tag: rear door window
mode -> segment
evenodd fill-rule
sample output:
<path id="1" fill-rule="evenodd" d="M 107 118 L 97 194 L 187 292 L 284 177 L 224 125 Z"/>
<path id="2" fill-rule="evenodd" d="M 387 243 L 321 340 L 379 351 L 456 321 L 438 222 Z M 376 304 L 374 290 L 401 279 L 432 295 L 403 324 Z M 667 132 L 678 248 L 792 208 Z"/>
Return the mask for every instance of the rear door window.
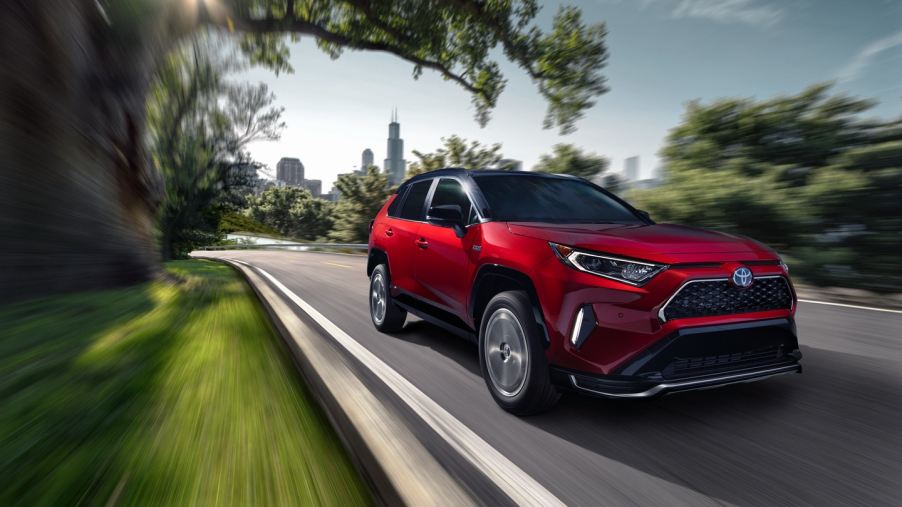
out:
<path id="1" fill-rule="evenodd" d="M 410 220 L 421 221 L 425 220 L 425 201 L 433 180 L 425 180 L 410 185 L 400 211 L 399 218 Z"/>

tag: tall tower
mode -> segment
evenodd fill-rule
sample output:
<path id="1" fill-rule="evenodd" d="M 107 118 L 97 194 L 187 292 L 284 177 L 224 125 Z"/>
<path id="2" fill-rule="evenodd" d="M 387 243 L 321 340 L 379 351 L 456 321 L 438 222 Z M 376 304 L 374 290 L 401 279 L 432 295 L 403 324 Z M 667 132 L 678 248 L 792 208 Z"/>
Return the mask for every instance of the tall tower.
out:
<path id="1" fill-rule="evenodd" d="M 624 170 L 623 172 L 625 180 L 632 182 L 639 180 L 639 158 L 640 157 L 636 156 L 625 158 L 624 165 Z"/>
<path id="2" fill-rule="evenodd" d="M 277 179 L 289 186 L 300 186 L 304 180 L 304 167 L 300 160 L 296 158 L 288 158 L 286 157 L 279 160 L 277 164 Z"/>
<path id="3" fill-rule="evenodd" d="M 362 155 L 361 165 L 358 173 L 362 175 L 362 174 L 366 174 L 367 169 L 374 164 L 374 155 L 372 150 L 368 149 L 363 150 Z"/>
<path id="4" fill-rule="evenodd" d="M 406 162 L 403 158 L 403 141 L 400 137 L 400 125 L 397 120 L 397 110 L 395 109 L 392 114 L 391 121 L 389 124 L 389 135 L 387 141 L 387 157 L 384 162 L 384 169 L 387 174 L 390 185 L 397 185 L 403 180 L 406 170 Z"/>

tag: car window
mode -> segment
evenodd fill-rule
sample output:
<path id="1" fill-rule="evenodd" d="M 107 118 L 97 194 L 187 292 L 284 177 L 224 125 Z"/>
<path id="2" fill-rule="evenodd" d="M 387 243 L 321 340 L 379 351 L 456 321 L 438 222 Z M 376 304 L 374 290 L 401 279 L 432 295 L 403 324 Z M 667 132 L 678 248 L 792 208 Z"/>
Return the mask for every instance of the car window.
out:
<path id="1" fill-rule="evenodd" d="M 476 215 L 469 199 L 460 182 L 454 179 L 446 178 L 440 179 L 433 196 L 430 206 L 446 205 L 453 204 L 460 206 L 462 215 L 466 220 L 468 225 L 473 222 Z"/>
<path id="2" fill-rule="evenodd" d="M 399 190 L 399 191 L 389 206 L 387 211 L 387 215 L 394 218 L 398 217 L 401 202 L 403 201 L 404 195 L 408 187 Z"/>
<path id="3" fill-rule="evenodd" d="M 425 217 L 424 208 L 426 198 L 432 183 L 431 179 L 411 184 L 407 191 L 405 199 L 402 205 L 399 217 L 403 219 L 422 221 Z"/>
<path id="4" fill-rule="evenodd" d="M 493 219 L 503 221 L 578 223 L 645 223 L 636 214 L 612 197 L 589 183 L 577 179 L 527 175 L 474 175 L 473 178 L 486 200 Z"/>

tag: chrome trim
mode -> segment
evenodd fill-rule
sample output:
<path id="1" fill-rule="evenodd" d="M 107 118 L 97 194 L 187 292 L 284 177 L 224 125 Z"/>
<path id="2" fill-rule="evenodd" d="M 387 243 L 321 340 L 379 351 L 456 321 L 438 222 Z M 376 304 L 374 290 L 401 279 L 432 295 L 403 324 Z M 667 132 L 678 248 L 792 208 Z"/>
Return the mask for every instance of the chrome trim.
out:
<path id="1" fill-rule="evenodd" d="M 730 281 L 729 276 L 724 278 L 709 278 L 688 280 L 681 285 L 666 301 L 661 307 L 658 312 L 658 318 L 662 323 L 667 322 L 667 320 L 664 315 L 664 311 L 674 298 L 687 286 L 693 283 L 701 282 L 720 281 Z M 785 276 L 781 275 L 767 275 L 765 276 L 756 276 L 754 280 L 777 278 L 783 278 L 787 286 L 787 289 L 790 289 L 790 295 L 792 300 L 790 309 L 791 311 L 795 302 L 795 297 Z M 726 315 L 736 315 L 734 314 L 723 314 Z"/>
<path id="2" fill-rule="evenodd" d="M 601 391 L 580 386 L 573 374 L 569 375 L 571 383 L 575 389 L 610 398 L 649 398 L 662 392 L 675 389 L 686 390 L 698 390 L 719 387 L 739 383 L 743 383 L 766 379 L 777 375 L 800 372 L 802 366 L 797 363 L 770 369 L 759 370 L 737 374 L 733 374 L 694 380 L 679 381 L 657 384 L 644 391 L 636 393 L 613 393 Z"/>
<path id="3" fill-rule="evenodd" d="M 584 307 L 580 307 L 577 313 L 573 324 L 573 328 L 571 334 L 570 341 L 573 346 L 577 346 L 577 342 L 584 317 Z"/>

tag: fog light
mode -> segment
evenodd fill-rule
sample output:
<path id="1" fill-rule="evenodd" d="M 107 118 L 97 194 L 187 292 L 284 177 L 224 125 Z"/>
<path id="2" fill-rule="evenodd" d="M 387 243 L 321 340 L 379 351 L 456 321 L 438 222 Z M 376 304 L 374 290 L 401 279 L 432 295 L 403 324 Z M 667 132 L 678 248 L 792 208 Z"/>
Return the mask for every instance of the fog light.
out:
<path id="1" fill-rule="evenodd" d="M 580 348 L 585 341 L 595 328 L 596 324 L 596 318 L 591 305 L 583 305 L 578 311 L 574 320 L 570 338 L 571 344 L 576 348 Z"/>

